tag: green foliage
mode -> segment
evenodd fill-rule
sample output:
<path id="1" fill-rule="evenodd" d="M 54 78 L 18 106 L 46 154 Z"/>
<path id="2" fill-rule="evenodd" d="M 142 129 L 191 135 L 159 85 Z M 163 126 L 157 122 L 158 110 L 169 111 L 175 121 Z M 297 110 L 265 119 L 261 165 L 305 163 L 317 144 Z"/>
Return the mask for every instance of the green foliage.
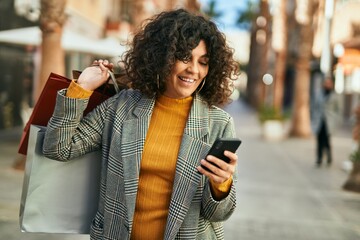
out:
<path id="1" fill-rule="evenodd" d="M 350 156 L 350 160 L 354 162 L 354 163 L 356 162 L 360 162 L 360 152 L 358 148 L 357 150 L 353 152 Z"/>
<path id="2" fill-rule="evenodd" d="M 252 24 L 255 20 L 259 13 L 259 9 L 258 4 L 248 0 L 247 2 L 247 6 L 245 10 L 242 10 L 238 11 L 238 17 L 236 21 L 236 24 L 241 28 L 250 29 Z"/>
<path id="3" fill-rule="evenodd" d="M 259 119 L 261 123 L 262 123 L 267 120 L 277 120 L 284 121 L 287 117 L 280 111 L 271 106 L 262 106 L 259 110 Z"/>
<path id="4" fill-rule="evenodd" d="M 223 14 L 222 12 L 217 11 L 216 2 L 216 0 L 211 0 L 209 4 L 208 9 L 203 12 L 208 16 L 208 17 L 212 19 L 216 19 L 220 18 Z"/>

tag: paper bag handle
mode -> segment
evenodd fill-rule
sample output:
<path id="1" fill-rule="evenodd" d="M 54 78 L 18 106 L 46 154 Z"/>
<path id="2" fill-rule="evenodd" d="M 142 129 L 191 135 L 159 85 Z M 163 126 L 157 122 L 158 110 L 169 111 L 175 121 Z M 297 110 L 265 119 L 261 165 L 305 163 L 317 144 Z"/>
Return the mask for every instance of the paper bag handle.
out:
<path id="1" fill-rule="evenodd" d="M 108 70 L 109 76 L 110 74 L 110 79 L 112 80 L 114 87 L 114 88 L 116 92 L 117 93 L 121 92 L 120 91 L 119 87 L 116 81 L 114 73 L 110 70 Z"/>

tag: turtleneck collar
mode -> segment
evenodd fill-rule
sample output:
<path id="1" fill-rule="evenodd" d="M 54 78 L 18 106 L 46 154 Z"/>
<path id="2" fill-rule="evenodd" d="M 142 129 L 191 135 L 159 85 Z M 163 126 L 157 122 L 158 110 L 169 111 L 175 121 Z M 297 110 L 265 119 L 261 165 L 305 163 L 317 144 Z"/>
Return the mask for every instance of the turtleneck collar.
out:
<path id="1" fill-rule="evenodd" d="M 191 105 L 193 98 L 192 96 L 186 97 L 187 98 L 177 99 L 168 97 L 163 95 L 159 95 L 157 98 L 157 101 L 161 104 L 167 106 L 171 106 L 178 105 L 176 106 L 183 105 Z"/>

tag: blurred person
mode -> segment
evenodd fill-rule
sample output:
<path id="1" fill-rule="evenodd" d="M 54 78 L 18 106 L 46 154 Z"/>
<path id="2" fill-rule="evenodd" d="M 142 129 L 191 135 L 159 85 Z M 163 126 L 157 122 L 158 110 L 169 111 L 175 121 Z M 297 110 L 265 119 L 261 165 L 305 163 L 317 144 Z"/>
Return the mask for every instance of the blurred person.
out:
<path id="1" fill-rule="evenodd" d="M 325 152 L 328 165 L 331 165 L 333 158 L 332 158 L 331 135 L 334 131 L 338 122 L 339 114 L 339 104 L 336 93 L 334 91 L 334 85 L 333 81 L 329 76 L 323 80 L 322 85 L 322 89 L 316 97 L 312 108 L 311 121 L 312 119 L 312 128 L 316 136 L 316 140 L 317 144 L 316 149 L 316 166 L 320 166 L 322 164 L 324 151 Z"/>
<path id="2" fill-rule="evenodd" d="M 224 239 L 223 221 L 227 220 L 235 210 L 236 202 L 236 194 L 235 190 L 237 155 L 225 150 L 225 155 L 230 158 L 229 164 L 212 156 L 206 156 L 207 151 L 218 137 L 235 137 L 233 118 L 216 105 L 226 104 L 231 94 L 232 77 L 238 75 L 238 65 L 233 58 L 233 51 L 226 43 L 224 36 L 213 22 L 201 16 L 180 9 L 161 13 L 155 16 L 134 35 L 130 49 L 125 55 L 122 61 L 128 79 L 131 83 L 131 89 L 125 89 L 103 103 L 84 117 L 82 115 L 92 91 L 106 82 L 109 76 L 108 69 L 113 69 L 113 64 L 106 60 L 95 60 L 92 66 L 85 69 L 76 81 L 74 80 L 67 89 L 59 91 L 53 116 L 48 124 L 43 147 L 43 152 L 47 157 L 61 161 L 66 161 L 91 151 L 101 149 L 103 166 L 98 210 L 92 223 L 90 235 L 92 239 Z M 201 165 L 211 170 L 207 172 Z"/>

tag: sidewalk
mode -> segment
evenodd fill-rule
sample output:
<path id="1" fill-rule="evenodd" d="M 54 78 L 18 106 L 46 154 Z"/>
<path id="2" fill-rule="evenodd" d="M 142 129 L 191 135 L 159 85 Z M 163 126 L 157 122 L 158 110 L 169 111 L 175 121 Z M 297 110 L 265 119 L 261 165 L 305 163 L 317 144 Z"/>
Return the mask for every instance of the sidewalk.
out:
<path id="1" fill-rule="evenodd" d="M 360 239 L 360 193 L 345 192 L 341 188 L 349 175 L 342 170 L 342 164 L 352 150 L 352 140 L 343 131 L 332 137 L 334 158 L 332 166 L 328 167 L 324 165 L 319 168 L 315 168 L 315 139 L 300 139 L 290 138 L 280 142 L 266 142 L 262 140 L 258 121 L 255 114 L 239 101 L 230 105 L 227 109 L 234 117 L 238 136 L 242 139 L 243 143 L 238 152 L 239 160 L 238 201 L 237 211 L 226 224 L 226 240 L 277 240 L 281 239 L 288 240 L 353 240 Z"/>
<path id="2" fill-rule="evenodd" d="M 260 127 L 254 112 L 247 108 L 242 102 L 236 101 L 230 105 L 227 109 L 234 117 L 237 133 L 243 142 L 238 152 L 239 158 L 238 201 L 237 212 L 225 223 L 226 240 L 336 240 L 353 240 L 360 239 L 360 193 L 354 193 L 345 191 L 341 188 L 349 175 L 341 169 L 341 164 L 348 156 L 352 149 L 352 140 L 344 134 L 333 137 L 334 159 L 332 166 L 314 167 L 315 149 L 315 139 L 298 139 L 290 138 L 280 142 L 266 142 L 261 139 Z M 20 132 L 10 133 L 0 133 L 0 240 L 80 240 L 89 239 L 87 235 L 41 234 L 20 233 L 18 225 L 18 211 L 22 185 L 23 173 L 12 169 L 12 165 L 17 157 L 17 146 Z"/>

